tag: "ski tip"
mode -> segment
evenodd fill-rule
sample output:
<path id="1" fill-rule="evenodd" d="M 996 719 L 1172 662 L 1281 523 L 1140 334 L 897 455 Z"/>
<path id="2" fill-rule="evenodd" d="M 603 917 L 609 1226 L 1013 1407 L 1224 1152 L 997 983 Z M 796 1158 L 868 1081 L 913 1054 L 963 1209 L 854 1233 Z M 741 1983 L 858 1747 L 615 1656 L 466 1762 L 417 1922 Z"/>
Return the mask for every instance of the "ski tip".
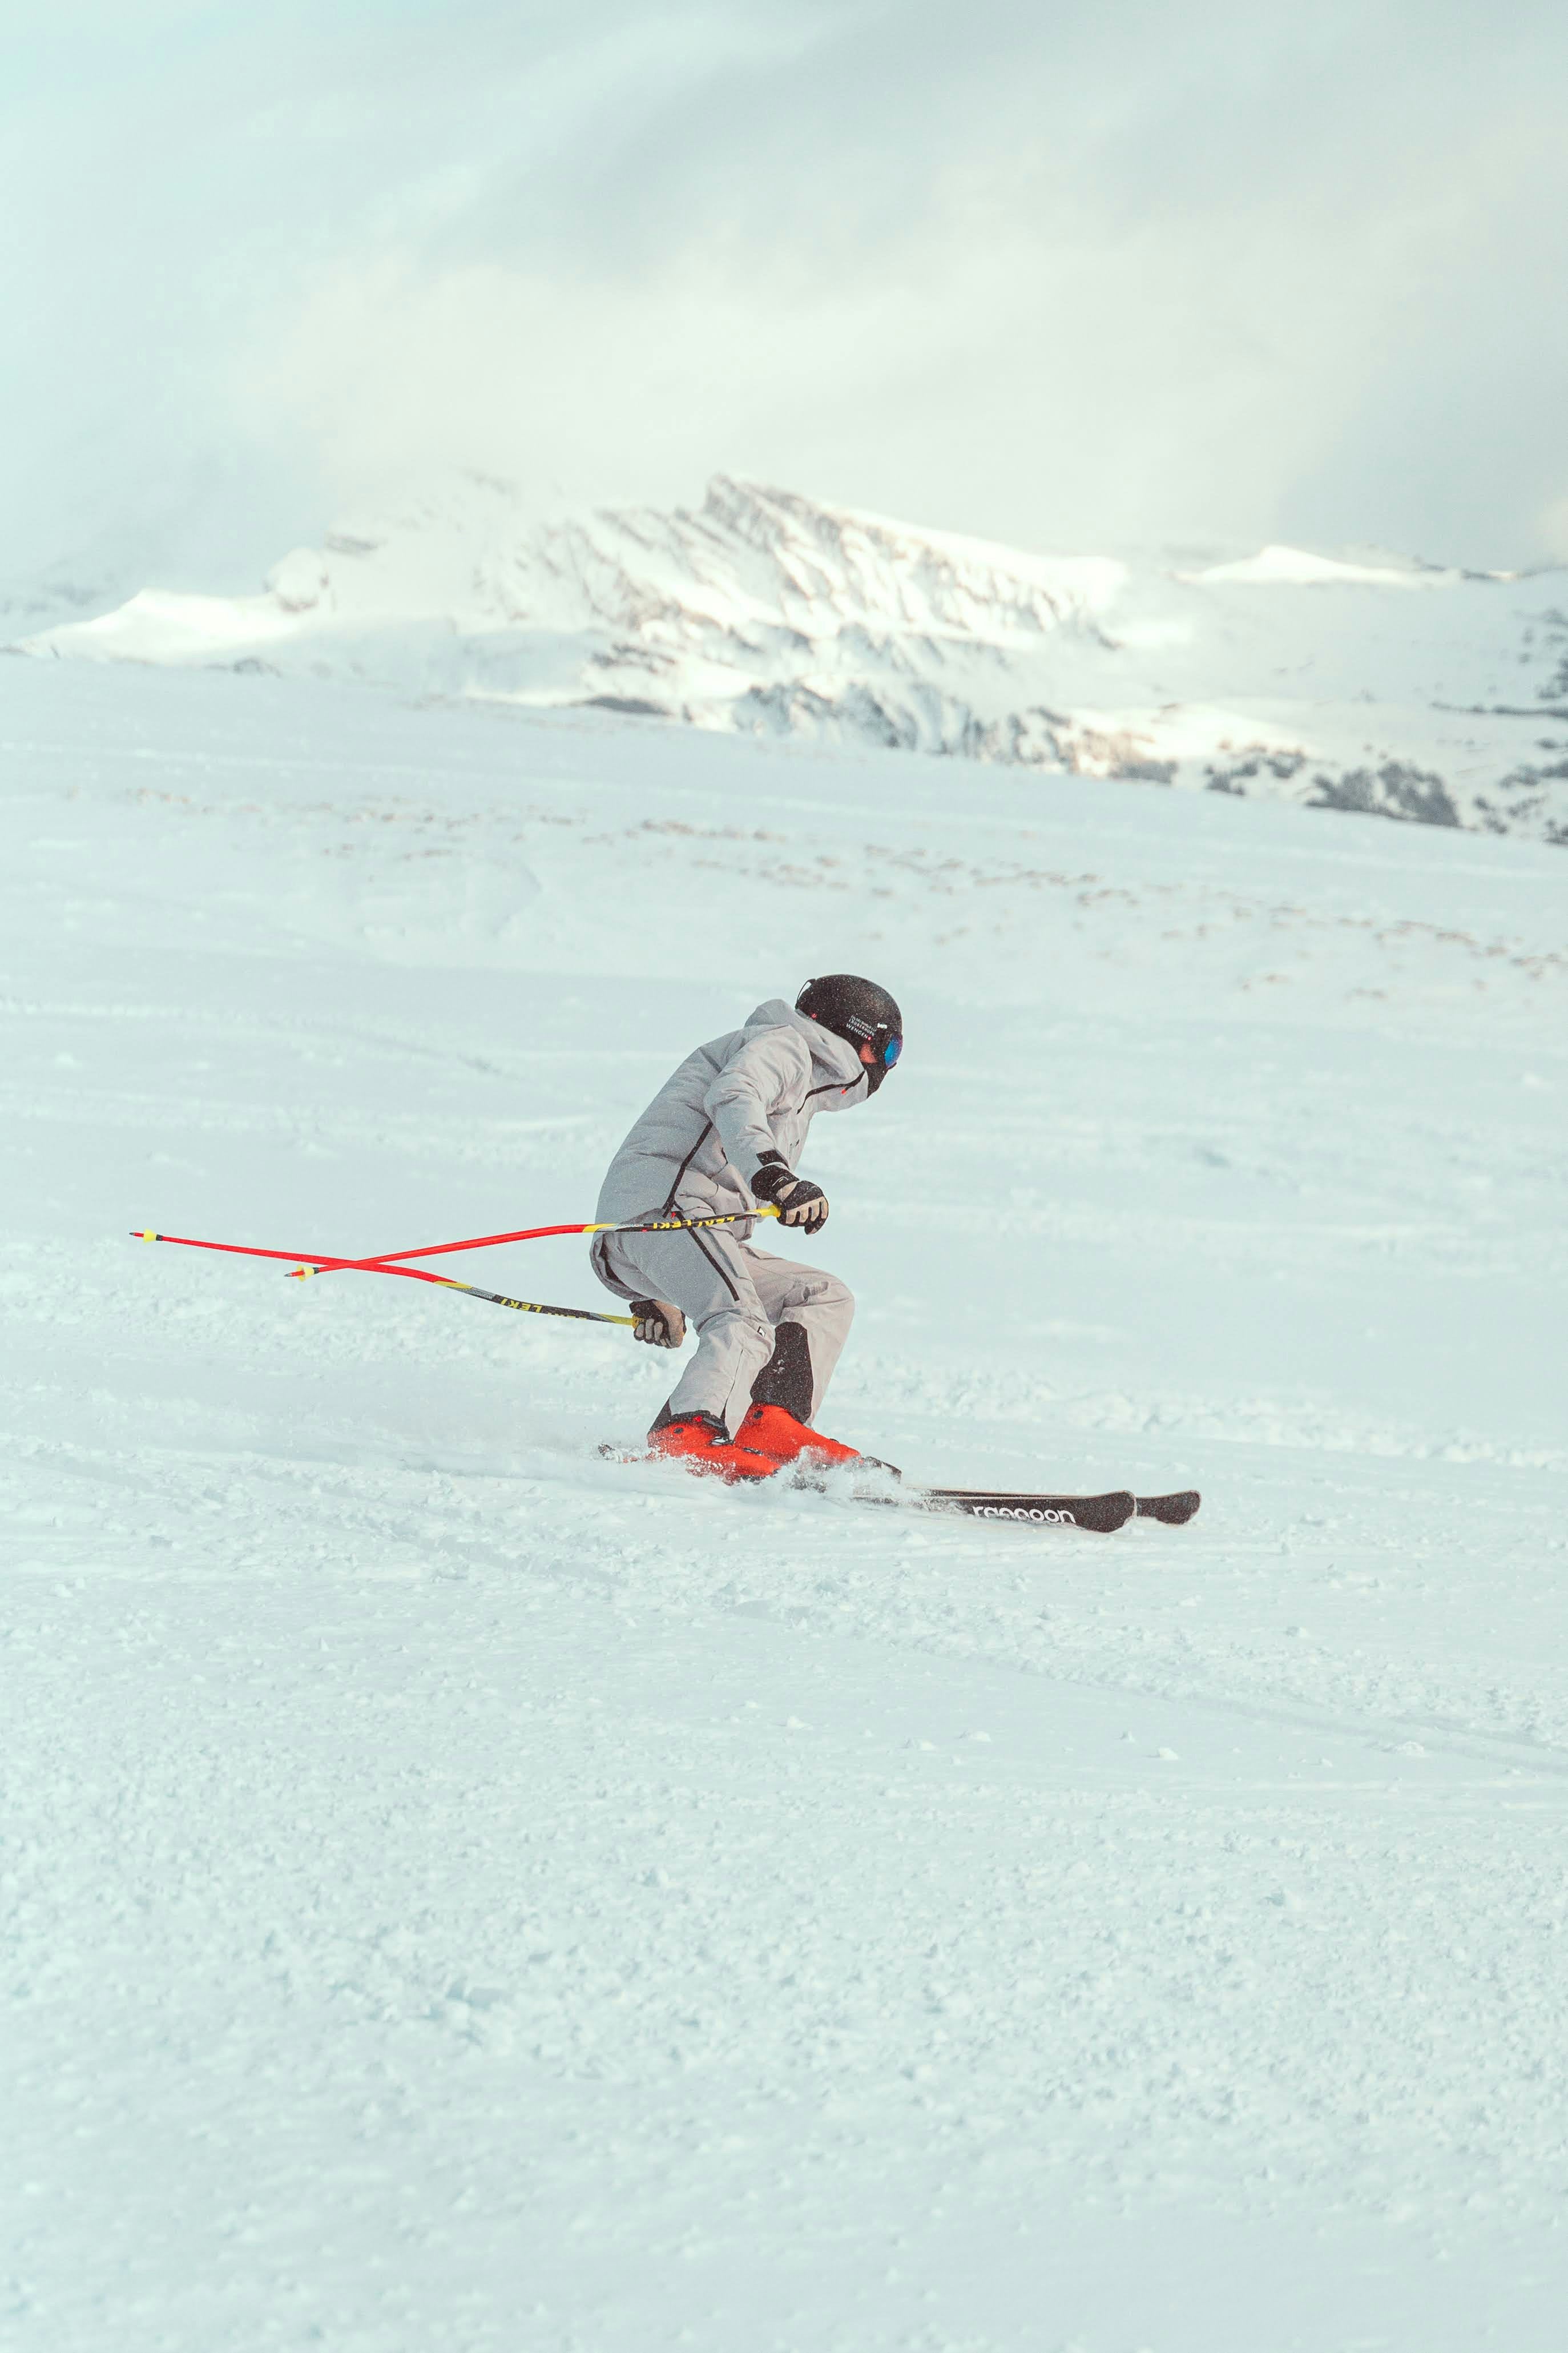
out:
<path id="1" fill-rule="evenodd" d="M 1187 1490 L 1157 1496 L 1136 1498 L 1136 1512 L 1139 1516 L 1151 1518 L 1166 1525 L 1184 1525 L 1195 1515 L 1202 1503 L 1199 1491 Z"/>

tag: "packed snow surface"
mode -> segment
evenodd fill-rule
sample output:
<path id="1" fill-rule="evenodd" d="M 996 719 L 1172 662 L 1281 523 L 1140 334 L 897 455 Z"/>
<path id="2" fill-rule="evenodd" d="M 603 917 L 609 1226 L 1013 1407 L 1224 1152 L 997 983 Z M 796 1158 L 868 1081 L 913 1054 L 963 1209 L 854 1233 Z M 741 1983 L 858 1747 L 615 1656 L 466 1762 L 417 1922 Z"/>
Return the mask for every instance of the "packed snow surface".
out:
<path id="1" fill-rule="evenodd" d="M 1568 569 L 1518 578 L 1465 573 L 1373 553 L 1334 557 L 1277 544 L 1241 559 L 1029 554 L 718 476 L 696 509 L 605 509 L 542 524 L 529 520 L 515 489 L 482 477 L 459 477 L 282 556 L 259 594 L 231 597 L 146 588 L 109 610 L 22 638 L 26 650 L 45 657 L 227 667 L 379 683 L 429 696 L 638 712 L 708 728 L 853 748 L 878 745 L 1244 797 L 1281 798 L 1418 822 L 1568 842 Z"/>
<path id="2" fill-rule="evenodd" d="M 18 661 L 0 665 L 6 1118 L 4 1723 L 4 2343 L 40 2353 L 675 2353 L 1554 2352 L 1568 2304 L 1568 1734 L 1563 861 L 1545 845 L 1087 779 L 754 744 L 596 714 L 418 708 L 294 681 Z M 928 1480 L 1205 1491 L 1196 1522 L 1102 1537 L 947 1522 L 780 1488 L 739 1493 L 596 1452 L 645 1429 L 670 1368 L 620 1331 L 515 1315 L 416 1283 L 143 1246 L 131 1229 L 360 1253 L 589 1214 L 608 1152 L 687 1047 L 823 967 L 869 971 L 902 1000 L 909 1050 L 874 1103 L 815 1131 L 808 1166 L 834 1203 L 820 1254 L 862 1303 L 824 1426 Z M 458 1262 L 515 1296 L 607 1307 L 574 1241 Z"/>

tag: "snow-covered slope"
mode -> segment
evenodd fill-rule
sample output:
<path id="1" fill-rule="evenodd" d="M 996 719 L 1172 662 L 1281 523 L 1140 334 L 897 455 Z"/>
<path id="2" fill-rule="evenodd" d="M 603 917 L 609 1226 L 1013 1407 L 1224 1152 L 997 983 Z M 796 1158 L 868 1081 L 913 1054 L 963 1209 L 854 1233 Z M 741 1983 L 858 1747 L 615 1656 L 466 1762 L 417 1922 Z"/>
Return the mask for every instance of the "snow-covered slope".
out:
<path id="1" fill-rule="evenodd" d="M 1056 782 L 873 752 L 822 754 L 585 714 L 407 707 L 289 680 L 0 664 L 4 1224 L 0 2186 L 6 2353 L 1128 2353 L 1552 2351 L 1568 2297 L 1563 1841 L 1568 1793 L 1563 1392 L 1568 983 L 1555 849 L 1068 776 Z M 670 1369 L 617 1331 L 530 1319 L 391 1279 L 323 1277 L 141 1245 L 142 1227 L 298 1248 L 381 1249 L 588 1213 L 607 1153 L 678 1054 L 816 967 L 880 975 L 905 1003 L 909 1050 L 874 1104 L 813 1132 L 834 1215 L 816 1254 L 854 1283 L 861 1308 L 825 1423 L 920 1476 L 1204 1488 L 1194 1525 L 1102 1539 L 933 1523 L 787 1492 L 730 1494 L 595 1453 L 645 1428 Z M 604 1304 L 574 1241 L 469 1260 L 475 1276 L 523 1297 Z M 1068 638 L 1097 628 L 1094 584 L 1041 581 Z"/>
<path id="2" fill-rule="evenodd" d="M 1568 572 L 1510 578 L 1448 572 L 1373 554 L 1342 562 L 1279 546 L 1230 563 L 1038 556 L 887 521 L 719 477 L 696 511 L 608 511 L 531 527 L 508 486 L 470 477 L 284 557 L 260 596 L 240 599 L 143 591 L 111 613 L 22 639 L 37 654 L 219 665 L 370 681 L 424 695 L 500 698 L 537 706 L 584 704 L 836 745 L 874 744 L 1350 809 L 1560 842 L 1568 839 Z"/>

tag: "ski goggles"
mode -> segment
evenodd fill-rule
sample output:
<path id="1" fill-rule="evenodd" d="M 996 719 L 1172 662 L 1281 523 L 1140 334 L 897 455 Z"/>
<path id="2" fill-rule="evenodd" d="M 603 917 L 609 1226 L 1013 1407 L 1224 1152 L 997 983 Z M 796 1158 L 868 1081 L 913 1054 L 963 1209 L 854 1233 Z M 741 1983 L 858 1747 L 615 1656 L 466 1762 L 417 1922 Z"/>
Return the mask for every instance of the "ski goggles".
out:
<path id="1" fill-rule="evenodd" d="M 852 1016 L 843 1026 L 864 1047 L 870 1046 L 873 1060 L 889 1071 L 899 1060 L 903 1044 L 902 1035 L 886 1023 L 872 1024 Z"/>

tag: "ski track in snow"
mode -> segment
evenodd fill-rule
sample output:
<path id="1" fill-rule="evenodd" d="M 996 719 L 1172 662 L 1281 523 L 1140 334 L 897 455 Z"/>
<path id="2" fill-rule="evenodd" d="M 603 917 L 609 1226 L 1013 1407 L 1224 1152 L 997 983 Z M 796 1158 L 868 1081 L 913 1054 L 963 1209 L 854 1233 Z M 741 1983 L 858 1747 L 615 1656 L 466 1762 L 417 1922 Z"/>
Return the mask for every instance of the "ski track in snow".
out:
<path id="1" fill-rule="evenodd" d="M 994 776 L 907 755 L 820 756 L 595 721 L 406 708 L 290 682 L 4 665 L 5 1385 L 4 1847 L 4 2344 L 63 2353 L 222 2353 L 323 2345 L 365 2353 L 718 2353 L 1546 2352 L 1561 2343 L 1568 2158 L 1563 1154 L 1568 975 L 1556 849 L 1112 784 Z M 834 965 L 885 976 L 910 1019 L 906 1063 L 874 1107 L 816 1130 L 811 1164 L 835 1201 L 822 1251 L 861 1301 L 826 1426 L 936 1482 L 1205 1490 L 1197 1522 L 1101 1537 L 948 1524 L 793 1491 L 730 1493 L 594 1451 L 643 1429 L 669 1368 L 616 1333 L 515 1318 L 416 1286 L 136 1245 L 130 1228 L 357 1250 L 589 1213 L 606 1154 L 674 1059 L 777 989 Z M 605 1304 L 574 1241 L 472 1259 L 472 1279 L 568 1305 Z"/>

